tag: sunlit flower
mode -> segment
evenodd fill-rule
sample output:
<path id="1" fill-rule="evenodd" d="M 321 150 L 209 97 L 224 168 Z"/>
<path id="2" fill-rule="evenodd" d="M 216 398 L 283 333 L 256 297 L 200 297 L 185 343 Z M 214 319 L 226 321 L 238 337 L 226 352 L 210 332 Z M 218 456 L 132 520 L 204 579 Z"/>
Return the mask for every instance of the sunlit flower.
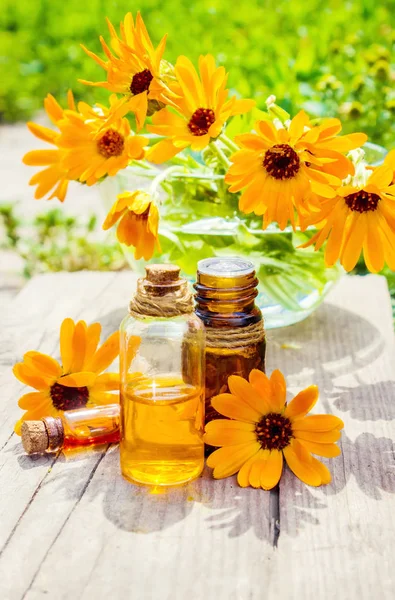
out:
<path id="1" fill-rule="evenodd" d="M 286 404 L 286 384 L 283 375 L 276 369 L 269 379 L 262 371 L 252 370 L 249 376 L 249 382 L 238 376 L 229 376 L 228 383 L 231 393 L 218 395 L 212 399 L 213 408 L 230 419 L 220 419 L 212 421 L 206 425 L 205 443 L 222 447 L 211 454 L 206 464 L 213 469 L 214 478 L 221 479 L 238 473 L 237 479 L 240 486 L 244 487 L 251 486 L 268 490 L 276 486 L 280 479 L 283 468 L 283 458 L 294 474 L 308 485 L 317 486 L 328 483 L 332 480 L 328 468 L 311 454 L 329 458 L 337 456 L 342 452 L 335 442 L 339 440 L 344 424 L 337 416 L 323 414 L 306 416 L 316 403 L 318 398 L 318 388 L 313 385 L 298 393 L 289 404 Z"/>
<path id="2" fill-rule="evenodd" d="M 23 357 L 23 361 L 14 365 L 13 372 L 16 378 L 26 385 L 33 387 L 36 391 L 27 393 L 18 400 L 19 407 L 27 411 L 15 425 L 15 432 L 20 436 L 22 421 L 39 419 L 46 416 L 56 416 L 63 411 L 82 408 L 88 405 L 104 404 L 117 402 L 119 398 L 119 373 L 103 373 L 119 354 L 119 333 L 115 332 L 98 348 L 102 326 L 98 322 L 87 326 L 86 322 L 81 320 L 76 323 L 70 318 L 66 318 L 62 323 L 60 331 L 60 362 L 46 354 L 34 351 L 27 352 Z M 116 394 L 109 393 L 116 390 Z"/>
<path id="3" fill-rule="evenodd" d="M 183 149 L 189 147 L 195 151 L 199 151 L 206 147 L 212 139 L 217 138 L 221 132 L 226 121 L 232 116 L 246 112 L 256 104 L 251 100 L 238 100 L 234 97 L 228 99 L 228 92 L 226 88 L 227 74 L 224 67 L 216 67 L 213 56 L 208 55 L 199 57 L 199 75 L 189 59 L 184 56 L 178 58 L 175 67 L 177 83 L 172 86 L 177 95 L 173 103 L 177 114 L 168 108 L 164 108 L 153 116 L 153 125 L 148 127 L 150 131 L 166 138 L 160 141 L 149 150 L 146 158 L 155 163 L 162 163 L 175 155 Z"/>
<path id="4" fill-rule="evenodd" d="M 107 216 L 103 225 L 103 229 L 107 230 L 119 221 L 116 234 L 119 241 L 126 245 L 135 247 L 135 258 L 148 260 L 152 257 L 156 246 L 160 253 L 160 246 L 158 236 L 159 214 L 158 208 L 150 195 L 142 191 L 137 191 L 133 192 L 128 192 L 118 195 L 117 199 Z"/>
<path id="5" fill-rule="evenodd" d="M 235 140 L 241 148 L 231 158 L 232 164 L 225 179 L 230 186 L 231 193 L 243 190 L 239 203 L 240 210 L 248 214 L 252 212 L 258 215 L 263 215 L 263 228 L 275 220 L 283 230 L 288 222 L 295 226 L 295 208 L 300 220 L 319 205 L 318 196 L 331 199 L 336 195 L 334 190 L 346 176 L 354 172 L 353 163 L 343 154 L 365 143 L 366 135 L 358 133 L 342 136 L 337 135 L 341 130 L 341 123 L 336 119 L 325 119 L 321 125 L 313 127 L 305 111 L 300 111 L 291 121 L 288 128 L 278 128 L 270 121 L 258 121 L 255 126 L 256 132 L 237 136 Z"/>
<path id="6" fill-rule="evenodd" d="M 124 99 L 117 99 L 114 94 L 110 99 L 110 109 L 100 105 L 95 109 L 84 103 L 80 102 L 78 106 L 79 112 L 71 111 L 65 111 L 65 117 L 59 124 L 61 136 L 58 142 L 64 153 L 63 161 L 67 171 L 68 177 L 90 185 L 97 183 L 100 179 L 108 175 L 112 176 L 126 167 L 131 160 L 143 158 L 145 153 L 144 148 L 148 143 L 147 138 L 132 134 L 128 120 L 123 116 L 128 109 Z"/>
<path id="7" fill-rule="evenodd" d="M 367 268 L 374 273 L 380 271 L 386 262 L 390 268 L 395 271 L 395 186 L 393 182 L 395 164 L 390 168 L 391 162 L 395 156 L 387 158 L 386 164 L 371 171 L 367 171 L 367 182 L 362 185 L 345 185 L 337 189 L 335 198 L 323 200 L 320 211 L 315 215 L 315 222 L 320 229 L 303 247 L 315 244 L 315 250 L 319 250 L 327 239 L 325 250 L 325 261 L 328 266 L 334 265 L 338 259 L 348 272 L 354 268 L 360 256 L 362 251 Z"/>
<path id="8" fill-rule="evenodd" d="M 85 52 L 97 62 L 107 73 L 107 80 L 102 82 L 79 81 L 88 85 L 105 88 L 111 91 L 133 97 L 134 101 L 129 104 L 129 109 L 135 112 L 137 124 L 139 128 L 143 125 L 147 113 L 151 114 L 165 105 L 173 95 L 168 85 L 173 78 L 170 74 L 169 64 L 162 60 L 166 42 L 166 36 L 163 37 L 158 47 L 155 49 L 151 41 L 140 13 L 137 13 L 135 24 L 131 13 L 128 13 L 120 25 L 120 38 L 108 18 L 107 23 L 110 34 L 110 49 L 102 37 L 99 38 L 107 60 L 102 59 L 92 52 L 82 46 Z"/>
<path id="9" fill-rule="evenodd" d="M 39 199 L 52 192 L 47 199 L 57 198 L 63 202 L 66 195 L 69 181 L 66 174 L 67 172 L 62 162 L 63 152 L 59 150 L 58 143 L 60 132 L 29 121 L 27 125 L 30 131 L 38 138 L 52 145 L 56 149 L 43 149 L 31 151 L 24 155 L 23 161 L 26 165 L 33 166 L 44 166 L 46 168 L 36 173 L 29 181 L 29 185 L 37 185 L 34 198 Z M 44 101 L 44 107 L 49 118 L 56 127 L 64 117 L 64 111 L 51 94 L 48 94 Z M 69 90 L 68 97 L 68 105 L 71 110 L 75 109 L 73 94 Z"/>

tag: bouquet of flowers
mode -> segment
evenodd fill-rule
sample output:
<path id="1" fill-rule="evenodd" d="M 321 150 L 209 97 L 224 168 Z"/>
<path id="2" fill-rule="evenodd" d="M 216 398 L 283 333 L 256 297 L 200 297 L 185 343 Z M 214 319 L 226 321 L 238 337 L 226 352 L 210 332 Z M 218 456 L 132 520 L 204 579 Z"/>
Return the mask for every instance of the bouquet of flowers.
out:
<path id="1" fill-rule="evenodd" d="M 29 184 L 37 186 L 34 197 L 65 200 L 69 182 L 74 181 L 91 186 L 115 175 L 132 164 L 155 174 L 149 189 L 124 189 L 117 197 L 103 224 L 104 230 L 116 225 L 116 236 L 121 243 L 134 248 L 135 259 L 149 260 L 154 254 L 159 255 L 169 240 L 159 235 L 162 189 L 171 194 L 177 187 L 177 175 L 188 176 L 188 196 L 183 207 L 185 219 L 191 219 L 202 208 L 210 214 L 229 212 L 233 215 L 248 215 L 246 233 L 254 235 L 276 224 L 279 230 L 308 232 L 300 245 L 324 250 L 323 260 L 328 268 L 339 261 L 347 272 L 352 270 L 363 253 L 367 268 L 372 272 L 379 272 L 386 264 L 395 271 L 395 150 L 389 153 L 380 167 L 371 167 L 366 164 L 362 147 L 367 138 L 363 133 L 341 135 L 341 122 L 335 118 L 312 119 L 303 110 L 292 117 L 277 105 L 274 97 L 267 98 L 265 111 L 258 110 L 252 99 L 240 99 L 228 92 L 226 68 L 217 65 L 212 55 L 200 56 L 197 69 L 186 56 L 179 56 L 174 66 L 164 59 L 166 36 L 154 47 L 139 12 L 134 20 L 129 12 L 121 23 L 119 34 L 108 20 L 109 43 L 100 37 L 104 57 L 98 56 L 83 46 L 83 50 L 105 71 L 104 81 L 81 81 L 87 85 L 105 88 L 111 93 L 108 106 L 75 103 L 72 92 L 68 93 L 68 105 L 65 109 L 49 94 L 43 103 L 55 130 L 33 123 L 27 125 L 35 136 L 51 145 L 51 149 L 29 151 L 23 159 L 27 165 L 45 167 L 32 177 Z M 250 238 L 245 243 L 253 257 L 266 252 Z M 273 272 L 281 262 L 266 253 L 264 266 Z M 193 180 L 193 173 L 204 174 L 210 181 L 201 188 Z M 316 267 L 309 252 L 306 261 L 311 261 L 311 277 L 316 277 Z M 177 244 L 170 236 L 170 241 L 177 252 Z M 219 182 L 213 188 L 212 181 L 216 176 Z M 294 278 L 298 276 L 296 264 Z"/>

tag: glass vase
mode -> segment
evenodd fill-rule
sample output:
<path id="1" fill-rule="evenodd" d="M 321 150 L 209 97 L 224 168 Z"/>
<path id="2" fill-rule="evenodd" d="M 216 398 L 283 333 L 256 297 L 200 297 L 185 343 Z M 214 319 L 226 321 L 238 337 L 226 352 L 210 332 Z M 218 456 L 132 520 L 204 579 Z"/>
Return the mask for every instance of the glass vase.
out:
<path id="1" fill-rule="evenodd" d="M 326 268 L 322 251 L 314 252 L 313 248 L 299 248 L 314 234 L 314 229 L 303 232 L 287 228 L 282 232 L 275 224 L 262 231 L 262 218 L 254 215 L 245 215 L 238 210 L 238 197 L 229 193 L 223 177 L 204 169 L 182 172 L 182 168 L 162 169 L 130 167 L 103 181 L 99 188 L 106 210 L 110 209 L 118 194 L 127 191 L 141 190 L 150 191 L 154 180 L 162 179 L 159 234 L 162 253 L 153 256 L 149 263 L 167 262 L 179 265 L 184 276 L 195 282 L 198 260 L 215 256 L 239 256 L 250 260 L 254 263 L 259 282 L 257 303 L 264 316 L 266 329 L 288 326 L 303 320 L 317 308 L 344 271 L 340 266 Z M 145 261 L 134 259 L 134 248 L 123 247 L 125 256 L 132 269 L 140 275 L 145 273 Z M 385 153 L 384 149 L 370 143 L 366 149 L 371 164 L 380 164 Z"/>

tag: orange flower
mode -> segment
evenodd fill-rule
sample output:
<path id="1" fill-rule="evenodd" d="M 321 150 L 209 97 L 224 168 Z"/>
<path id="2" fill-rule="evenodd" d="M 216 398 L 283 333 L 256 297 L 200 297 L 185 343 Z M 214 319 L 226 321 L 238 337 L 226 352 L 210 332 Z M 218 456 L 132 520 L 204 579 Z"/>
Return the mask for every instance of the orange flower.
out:
<path id="1" fill-rule="evenodd" d="M 27 352 L 23 357 L 23 361 L 14 365 L 13 372 L 16 378 L 26 385 L 33 387 L 36 391 L 24 394 L 19 400 L 19 407 L 27 411 L 15 425 L 15 432 L 20 436 L 22 421 L 39 419 L 46 416 L 56 416 L 63 411 L 81 408 L 90 405 L 113 403 L 119 401 L 119 373 L 103 373 L 119 354 L 119 331 L 115 332 L 98 348 L 102 326 L 97 322 L 87 326 L 86 322 L 81 320 L 76 323 L 70 318 L 66 318 L 62 323 L 60 331 L 60 363 L 49 355 L 34 351 Z M 115 390 L 116 394 L 108 393 Z"/>
<path id="2" fill-rule="evenodd" d="M 142 191 L 136 191 L 132 193 L 128 192 L 118 195 L 117 199 L 107 216 L 103 225 L 103 229 L 107 230 L 119 221 L 116 233 L 118 240 L 126 245 L 135 247 L 135 258 L 149 260 L 152 256 L 156 246 L 159 252 L 161 251 L 158 236 L 159 212 L 157 207 L 150 195 Z"/>
<path id="3" fill-rule="evenodd" d="M 361 145 L 367 140 L 366 135 L 359 133 L 339 137 L 342 125 L 338 119 L 325 119 L 320 126 L 312 126 L 308 116 L 304 111 L 300 111 L 291 121 L 288 128 L 277 129 L 271 121 L 258 121 L 255 125 L 256 132 L 236 136 L 235 140 L 241 148 L 231 158 L 232 164 L 224 181 L 230 184 L 230 192 L 243 191 L 240 197 L 239 206 L 243 212 L 263 215 L 263 228 L 275 220 L 283 230 L 289 221 L 295 227 L 295 208 L 301 220 L 319 205 L 318 196 L 332 199 L 335 195 L 334 188 L 341 185 L 341 180 L 354 172 L 353 163 L 343 154 Z"/>
<path id="4" fill-rule="evenodd" d="M 61 134 L 58 143 L 64 153 L 63 162 L 69 178 L 83 182 L 90 186 L 94 184 L 107 175 L 113 176 L 119 171 L 125 168 L 131 160 L 143 158 L 145 153 L 144 148 L 148 143 L 147 138 L 132 134 L 128 120 L 124 116 L 128 110 L 128 105 L 125 99 L 117 99 L 115 95 L 111 95 L 109 108 L 99 105 L 97 110 L 82 102 L 78 104 L 79 112 L 71 111 L 65 111 L 65 117 L 59 124 Z"/>
<path id="5" fill-rule="evenodd" d="M 69 180 L 67 176 L 67 170 L 62 162 L 64 154 L 59 148 L 58 144 L 60 132 L 48 128 L 28 121 L 27 125 L 30 131 L 38 138 L 54 146 L 57 149 L 39 150 L 31 151 L 24 155 L 23 160 L 24 164 L 31 166 L 45 166 L 46 168 L 36 173 L 29 181 L 29 185 L 37 185 L 34 198 L 39 199 L 52 191 L 48 199 L 57 198 L 62 202 L 64 201 L 67 191 Z M 51 94 L 48 94 L 44 102 L 44 106 L 47 114 L 54 125 L 58 127 L 59 123 L 64 117 L 64 111 Z M 70 110 L 74 110 L 75 106 L 72 92 L 68 91 L 68 105 Z"/>
<path id="6" fill-rule="evenodd" d="M 286 382 L 280 371 L 275 370 L 269 378 L 259 370 L 252 370 L 249 376 L 249 382 L 238 376 L 229 376 L 228 383 L 231 393 L 219 395 L 212 399 L 212 405 L 217 411 L 230 419 L 220 419 L 212 421 L 206 425 L 205 443 L 222 447 L 211 454 L 207 461 L 207 465 L 214 469 L 213 476 L 217 479 L 228 477 L 238 472 L 237 482 L 243 487 L 251 486 L 268 490 L 276 486 L 281 477 L 284 459 L 293 473 L 306 484 L 316 486 L 329 483 L 332 477 L 326 466 L 316 459 L 312 454 L 329 458 L 340 455 L 340 449 L 335 443 L 341 436 L 340 430 L 345 426 L 338 417 L 326 414 L 306 416 L 318 400 L 318 387 L 311 386 L 298 393 L 288 405 L 286 401 Z"/>
<path id="7" fill-rule="evenodd" d="M 366 173 L 367 179 L 365 185 L 345 185 L 337 189 L 335 198 L 323 200 L 320 209 L 312 223 L 316 223 L 319 230 L 302 248 L 315 244 L 315 250 L 319 250 L 326 240 L 325 259 L 327 266 L 333 266 L 338 259 L 347 271 L 353 270 L 363 250 L 366 266 L 373 273 L 380 271 L 386 262 L 391 270 L 395 270 L 395 185 L 392 185 L 394 170 L 390 168 L 392 157 L 388 157 L 384 165 Z"/>
<path id="8" fill-rule="evenodd" d="M 190 60 L 183 55 L 178 58 L 175 67 L 177 82 L 171 87 L 177 95 L 174 99 L 172 104 L 178 114 L 174 114 L 167 107 L 153 115 L 153 125 L 148 127 L 150 131 L 166 138 L 160 141 L 148 151 L 147 159 L 155 163 L 161 163 L 171 158 L 183 149 L 189 146 L 192 150 L 199 151 L 206 147 L 212 139 L 217 138 L 221 132 L 226 121 L 232 116 L 246 112 L 254 106 L 255 102 L 251 100 L 238 100 L 234 97 L 228 99 L 228 90 L 226 89 L 227 75 L 224 67 L 216 67 L 213 56 L 209 55 L 199 57 L 199 76 Z"/>
<path id="9" fill-rule="evenodd" d="M 101 36 L 100 41 L 107 58 L 107 62 L 82 46 L 83 50 L 99 64 L 107 73 L 107 80 L 102 82 L 79 81 L 85 84 L 98 87 L 102 87 L 114 92 L 123 94 L 134 99 L 128 106 L 135 113 L 138 127 L 142 127 L 147 114 L 151 114 L 165 105 L 174 94 L 170 91 L 169 84 L 173 78 L 169 64 L 162 60 L 166 42 L 166 36 L 163 37 L 157 49 L 153 46 L 140 13 L 137 13 L 135 24 L 131 13 L 128 13 L 120 25 L 121 38 L 118 36 L 111 22 L 107 18 L 107 23 L 110 34 L 112 51 Z"/>

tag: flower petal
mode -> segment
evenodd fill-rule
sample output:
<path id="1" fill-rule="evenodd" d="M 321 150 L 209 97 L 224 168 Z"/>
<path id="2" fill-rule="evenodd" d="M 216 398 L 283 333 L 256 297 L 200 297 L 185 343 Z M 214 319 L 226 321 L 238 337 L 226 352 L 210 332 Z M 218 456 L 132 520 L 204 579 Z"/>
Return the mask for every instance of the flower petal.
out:
<path id="1" fill-rule="evenodd" d="M 70 372 L 70 369 L 73 357 L 72 343 L 74 332 L 75 326 L 74 322 L 71 318 L 67 318 L 63 320 L 60 331 L 60 351 L 63 370 L 64 374 Z"/>
<path id="2" fill-rule="evenodd" d="M 313 467 L 312 463 L 307 463 L 301 460 L 291 445 L 290 445 L 283 449 L 284 456 L 287 464 L 290 469 L 300 480 L 308 485 L 315 486 L 320 486 L 322 481 L 321 476 L 317 470 Z"/>
<path id="3" fill-rule="evenodd" d="M 30 351 L 25 353 L 23 359 L 26 365 L 27 365 L 34 370 L 39 374 L 49 378 L 58 378 L 61 374 L 62 370 L 59 364 L 56 360 L 49 356 L 45 354 L 38 352 L 34 351 Z"/>
<path id="4" fill-rule="evenodd" d="M 319 391 L 317 385 L 312 385 L 298 393 L 287 406 L 285 410 L 285 416 L 292 419 L 299 418 L 304 416 L 313 408 L 316 403 L 318 399 Z"/>
<path id="5" fill-rule="evenodd" d="M 44 400 L 48 401 L 48 397 L 45 393 L 41 392 L 30 392 L 20 397 L 18 401 L 18 405 L 21 409 L 26 410 L 32 410 L 39 406 Z"/>
<path id="6" fill-rule="evenodd" d="M 243 464 L 238 473 L 237 477 L 237 481 L 240 487 L 247 487 L 250 485 L 249 478 L 250 472 L 253 465 L 256 460 L 259 460 L 260 452 L 259 451 L 251 457 Z"/>
<path id="7" fill-rule="evenodd" d="M 262 403 L 261 396 L 257 394 L 255 388 L 247 381 L 243 378 L 239 376 L 235 375 L 231 375 L 228 379 L 228 384 L 231 394 L 239 398 L 252 409 L 256 411 L 259 420 L 263 413 L 261 409 L 264 409 L 266 405 Z"/>
<path id="8" fill-rule="evenodd" d="M 211 399 L 211 403 L 215 410 L 220 413 L 220 414 L 235 420 L 253 423 L 259 422 L 261 416 L 258 412 L 247 405 L 240 399 L 231 394 L 226 393 L 215 396 Z"/>
<path id="9" fill-rule="evenodd" d="M 47 390 L 51 382 L 47 378 L 37 375 L 36 371 L 27 366 L 25 363 L 21 362 L 14 365 L 13 369 L 13 373 L 16 378 L 23 383 L 32 387 L 40 391 Z"/>
<path id="10" fill-rule="evenodd" d="M 207 465 L 214 468 L 213 474 L 214 478 L 219 479 L 227 477 L 236 473 L 246 461 L 257 453 L 261 448 L 259 444 L 257 442 L 231 446 L 227 446 L 214 451 L 209 457 L 207 461 Z"/>
<path id="11" fill-rule="evenodd" d="M 281 451 L 277 450 L 272 450 L 262 470 L 261 475 L 260 483 L 262 488 L 266 490 L 270 490 L 277 485 L 281 477 L 283 466 L 283 455 Z"/>
<path id="12" fill-rule="evenodd" d="M 95 382 L 97 377 L 96 373 L 85 371 L 87 372 L 82 372 L 74 373 L 64 376 L 58 379 L 57 383 L 64 386 L 69 387 L 88 387 L 92 386 Z"/>
<path id="13" fill-rule="evenodd" d="M 249 471 L 249 478 L 248 476 L 249 483 L 252 487 L 257 488 L 261 487 L 261 480 L 262 472 L 266 464 L 266 463 L 271 451 L 262 449 L 254 456 L 254 461 Z"/>
<path id="14" fill-rule="evenodd" d="M 90 362 L 93 356 L 97 349 L 100 340 L 101 330 L 101 324 L 97 322 L 88 326 L 86 334 L 87 339 L 86 346 L 84 363 L 83 368 Z"/>
<path id="15" fill-rule="evenodd" d="M 295 420 L 292 425 L 293 432 L 300 431 L 330 431 L 333 429 L 342 429 L 344 425 L 343 421 L 338 417 L 333 415 L 325 414 L 319 414 L 307 416 L 303 418 Z"/>
<path id="16" fill-rule="evenodd" d="M 331 474 L 328 468 L 320 461 L 313 457 L 312 458 L 312 464 L 311 466 L 317 471 L 321 478 L 321 482 L 324 486 L 325 485 L 330 483 L 332 479 Z"/>
<path id="17" fill-rule="evenodd" d="M 95 381 L 94 388 L 95 393 L 103 391 L 105 392 L 115 390 L 119 390 L 120 384 L 120 378 L 119 373 L 105 373 L 98 376 Z"/>
<path id="18" fill-rule="evenodd" d="M 81 371 L 84 363 L 86 348 L 87 340 L 86 336 L 87 328 L 86 322 L 81 320 L 76 323 L 73 335 L 72 344 L 72 353 L 73 351 L 72 361 L 70 369 L 71 372 L 77 372 Z"/>
<path id="19" fill-rule="evenodd" d="M 214 446 L 237 445 L 249 442 L 253 442 L 257 440 L 254 424 L 237 421 L 233 421 L 222 419 L 218 419 L 210 422 L 206 425 L 204 438 L 206 443 Z"/>
<path id="20" fill-rule="evenodd" d="M 119 353 L 119 332 L 117 331 L 110 335 L 109 337 L 96 352 L 89 366 L 89 370 L 99 373 L 105 370 L 115 359 Z"/>
<path id="21" fill-rule="evenodd" d="M 253 387 L 255 391 L 259 394 L 259 411 L 263 414 L 270 412 L 271 400 L 271 388 L 270 381 L 266 374 L 261 371 L 257 369 L 253 369 L 249 374 L 249 382 Z"/>
<path id="22" fill-rule="evenodd" d="M 294 432 L 295 438 L 319 443 L 333 443 L 339 440 L 341 436 L 341 432 L 337 429 L 333 429 L 333 430 L 325 432 L 303 431 Z"/>
<path id="23" fill-rule="evenodd" d="M 272 372 L 270 379 L 270 383 L 272 392 L 271 401 L 271 409 L 275 412 L 280 411 L 283 409 L 286 399 L 286 384 L 285 379 L 282 373 L 277 369 Z"/>
<path id="24" fill-rule="evenodd" d="M 341 451 L 340 447 L 333 443 L 318 443 L 300 439 L 299 442 L 310 452 L 319 456 L 329 458 L 333 458 L 340 455 Z"/>

